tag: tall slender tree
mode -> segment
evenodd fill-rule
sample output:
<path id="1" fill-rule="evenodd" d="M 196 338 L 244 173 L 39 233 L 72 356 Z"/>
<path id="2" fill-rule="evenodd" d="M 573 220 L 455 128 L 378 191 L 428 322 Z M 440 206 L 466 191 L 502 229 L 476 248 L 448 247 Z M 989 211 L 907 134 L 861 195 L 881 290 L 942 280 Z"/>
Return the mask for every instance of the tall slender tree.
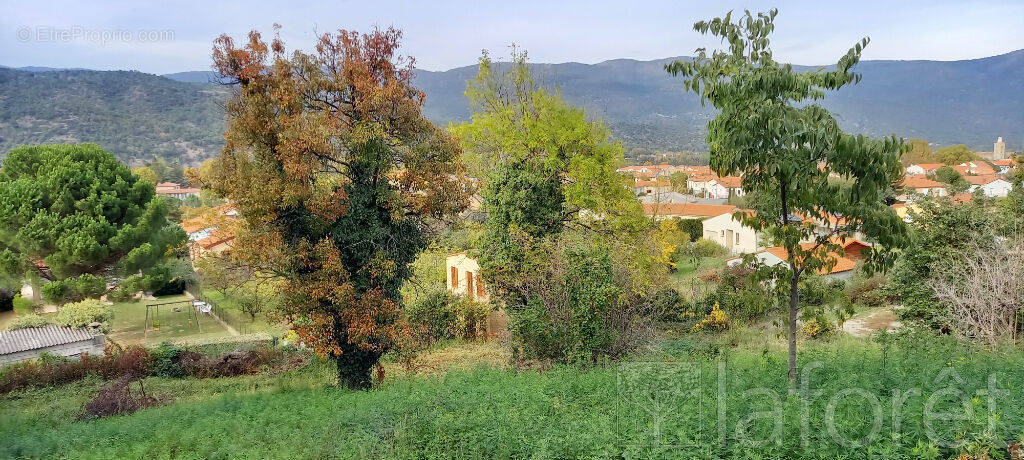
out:
<path id="1" fill-rule="evenodd" d="M 884 202 L 885 191 L 901 174 L 900 155 L 904 149 L 902 141 L 894 136 L 880 141 L 842 133 L 831 113 L 814 102 L 823 98 L 826 92 L 860 80 L 860 75 L 852 72 L 869 40 L 865 37 L 839 59 L 834 69 L 798 73 L 789 65 L 774 61 L 769 38 L 774 29 L 777 9 L 754 15 L 748 10 L 734 22 L 731 12 L 724 17 L 695 23 L 695 31 L 720 37 L 726 48 L 709 52 L 701 47 L 692 62 L 676 61 L 665 66 L 669 74 L 686 76 L 685 89 L 696 92 L 720 111 L 707 125 L 711 168 L 721 175 L 742 174 L 742 187 L 760 197 L 755 213 L 737 213 L 744 224 L 764 232 L 770 241 L 786 249 L 788 266 L 779 274 L 779 286 L 788 291 L 787 328 L 789 347 L 788 376 L 792 384 L 797 375 L 796 325 L 800 308 L 799 288 L 802 278 L 833 266 L 840 248 L 838 241 L 860 233 L 877 244 L 867 257 L 868 268 L 883 268 L 892 262 L 892 250 L 905 244 L 907 227 Z M 827 224 L 828 231 L 817 231 L 811 221 Z"/>
<path id="2" fill-rule="evenodd" d="M 412 86 L 413 61 L 397 54 L 401 32 L 391 29 L 363 34 L 346 30 L 320 36 L 314 53 L 294 52 L 288 57 L 279 36 L 267 44 L 255 30 L 241 47 L 226 35 L 215 40 L 213 60 L 222 80 L 236 85 L 237 94 L 227 103 L 228 127 L 224 149 L 208 180 L 218 194 L 233 201 L 244 219 L 232 256 L 262 276 L 275 278 L 281 303 L 278 314 L 287 319 L 307 344 L 336 361 L 339 385 L 366 389 L 371 383 L 371 369 L 402 332 L 399 287 L 411 274 L 410 264 L 426 245 L 434 224 L 456 214 L 466 207 L 468 187 L 457 141 L 422 117 L 421 110 L 425 95 Z"/>

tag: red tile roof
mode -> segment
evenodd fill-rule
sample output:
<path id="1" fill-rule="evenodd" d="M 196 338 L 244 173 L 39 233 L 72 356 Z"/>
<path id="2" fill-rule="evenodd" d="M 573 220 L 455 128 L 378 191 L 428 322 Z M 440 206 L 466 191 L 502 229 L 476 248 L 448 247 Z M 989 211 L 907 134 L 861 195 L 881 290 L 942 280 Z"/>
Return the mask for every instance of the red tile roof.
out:
<path id="1" fill-rule="evenodd" d="M 1003 178 L 1001 176 L 993 174 L 988 175 L 975 175 L 977 176 L 967 175 L 963 176 L 966 181 L 972 184 L 977 185 L 984 185 L 992 182 L 997 180 L 1001 180 Z"/>
<path id="2" fill-rule="evenodd" d="M 651 216 L 688 216 L 713 217 L 724 214 L 736 212 L 737 207 L 732 205 L 723 205 L 692 203 L 643 203 L 643 209 L 645 214 Z"/>
<path id="3" fill-rule="evenodd" d="M 715 179 L 717 182 L 727 188 L 740 188 L 742 179 L 737 176 L 726 176 Z"/>
<path id="4" fill-rule="evenodd" d="M 833 267 L 829 270 L 822 269 L 817 271 L 819 275 L 834 274 L 849 271 L 856 267 L 856 260 L 850 256 L 851 250 L 855 250 L 857 246 L 863 246 L 862 250 L 871 246 L 856 239 L 847 239 L 841 243 L 838 239 L 833 238 L 832 242 L 843 247 L 845 255 L 829 254 L 830 260 L 834 261 Z M 776 246 L 763 250 L 785 261 L 788 257 L 788 252 L 784 247 Z M 800 246 L 805 249 L 811 249 L 815 243 L 804 243 Z"/>
<path id="5" fill-rule="evenodd" d="M 923 188 L 944 188 L 945 185 L 941 183 L 919 175 L 907 176 L 903 181 L 901 186 L 918 189 Z"/>

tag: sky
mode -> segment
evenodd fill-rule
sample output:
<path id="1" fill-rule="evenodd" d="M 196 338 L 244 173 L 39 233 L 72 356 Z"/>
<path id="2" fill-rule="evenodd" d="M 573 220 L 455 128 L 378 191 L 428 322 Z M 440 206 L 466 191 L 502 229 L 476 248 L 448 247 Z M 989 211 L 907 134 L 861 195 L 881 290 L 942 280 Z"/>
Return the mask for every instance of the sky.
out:
<path id="1" fill-rule="evenodd" d="M 170 0 L 149 4 L 138 1 L 26 1 L 0 0 L 0 64 L 12 67 L 34 66 L 110 70 L 136 70 L 158 74 L 196 70 L 210 70 L 212 41 L 223 32 L 240 39 L 252 28 L 271 35 L 274 22 L 282 25 L 282 36 L 288 48 L 311 50 L 316 35 L 342 28 L 361 31 L 392 26 L 404 31 L 402 53 L 415 57 L 419 69 L 442 70 L 474 64 L 484 48 L 497 56 L 505 56 L 512 42 L 528 51 L 531 62 L 555 63 L 566 62 L 594 63 L 619 58 L 646 60 L 693 54 L 694 48 L 716 44 L 691 29 L 694 21 L 721 16 L 729 10 L 763 11 L 779 7 L 773 46 L 777 60 L 806 65 L 831 64 L 864 35 L 872 39 L 863 59 L 898 59 L 955 60 L 981 58 L 1024 48 L 1024 0 L 957 1 L 943 0 L 864 0 L 856 2 L 813 0 L 762 2 L 721 0 L 591 1 L 527 0 L 498 2 L 463 0 L 439 1 L 341 0 L 317 2 L 264 1 Z"/>

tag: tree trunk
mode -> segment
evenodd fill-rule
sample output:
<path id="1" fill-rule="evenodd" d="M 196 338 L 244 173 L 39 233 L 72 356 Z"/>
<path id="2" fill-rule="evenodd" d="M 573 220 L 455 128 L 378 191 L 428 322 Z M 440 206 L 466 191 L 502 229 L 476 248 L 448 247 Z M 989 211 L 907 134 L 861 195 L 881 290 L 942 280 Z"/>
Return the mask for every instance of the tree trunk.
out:
<path id="1" fill-rule="evenodd" d="M 364 349 L 355 344 L 349 343 L 345 327 L 340 318 L 335 317 L 335 336 L 342 353 L 334 358 L 337 370 L 338 386 L 356 390 L 366 390 L 372 388 L 372 368 L 379 360 L 382 353 L 377 351 Z"/>
<path id="2" fill-rule="evenodd" d="M 789 306 L 788 339 L 788 380 L 791 386 L 795 385 L 797 377 L 797 341 L 796 337 L 797 327 L 797 315 L 799 307 L 799 288 L 798 284 L 799 278 L 799 273 L 794 270 L 791 280 Z"/>

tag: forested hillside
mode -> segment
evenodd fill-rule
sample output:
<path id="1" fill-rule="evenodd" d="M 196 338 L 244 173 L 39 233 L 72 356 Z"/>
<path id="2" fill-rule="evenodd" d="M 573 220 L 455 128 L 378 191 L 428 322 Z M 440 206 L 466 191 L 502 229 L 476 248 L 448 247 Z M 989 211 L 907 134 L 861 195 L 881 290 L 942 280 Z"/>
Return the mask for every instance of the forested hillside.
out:
<path id="1" fill-rule="evenodd" d="M 75 70 L 28 71 L 0 68 L 0 156 L 17 145 L 51 142 L 93 141 L 125 160 L 147 158 L 155 154 L 193 164 L 216 153 L 221 146 L 224 114 L 221 105 L 228 89 L 213 83 L 211 72 L 182 72 L 162 77 L 138 72 L 104 72 Z M 977 150 L 990 151 L 995 137 L 1003 136 L 1010 151 L 1024 151 L 1024 49 L 984 59 L 945 62 L 931 61 L 864 61 L 857 68 L 864 80 L 828 97 L 825 101 L 847 131 L 875 136 L 894 135 L 920 138 L 942 145 L 963 143 Z M 613 60 L 592 65 L 576 63 L 531 65 L 543 84 L 558 88 L 569 103 L 586 108 L 592 117 L 603 119 L 616 137 L 625 143 L 633 160 L 655 159 L 655 151 L 704 151 L 704 127 L 713 112 L 695 96 L 682 91 L 682 80 L 668 75 L 662 67 L 674 57 L 655 61 Z M 470 108 L 464 94 L 466 81 L 477 71 L 474 65 L 441 72 L 418 70 L 415 85 L 427 93 L 425 115 L 441 125 L 469 119 Z"/>
<path id="2" fill-rule="evenodd" d="M 157 155 L 169 158 L 180 158 L 183 163 L 194 164 L 218 152 L 223 142 L 224 114 L 222 104 L 228 89 L 212 84 L 187 84 L 140 72 L 71 70 L 36 72 L 0 68 L 0 158 L 9 150 L 19 145 L 61 142 L 94 142 L 126 161 L 145 159 Z"/>

